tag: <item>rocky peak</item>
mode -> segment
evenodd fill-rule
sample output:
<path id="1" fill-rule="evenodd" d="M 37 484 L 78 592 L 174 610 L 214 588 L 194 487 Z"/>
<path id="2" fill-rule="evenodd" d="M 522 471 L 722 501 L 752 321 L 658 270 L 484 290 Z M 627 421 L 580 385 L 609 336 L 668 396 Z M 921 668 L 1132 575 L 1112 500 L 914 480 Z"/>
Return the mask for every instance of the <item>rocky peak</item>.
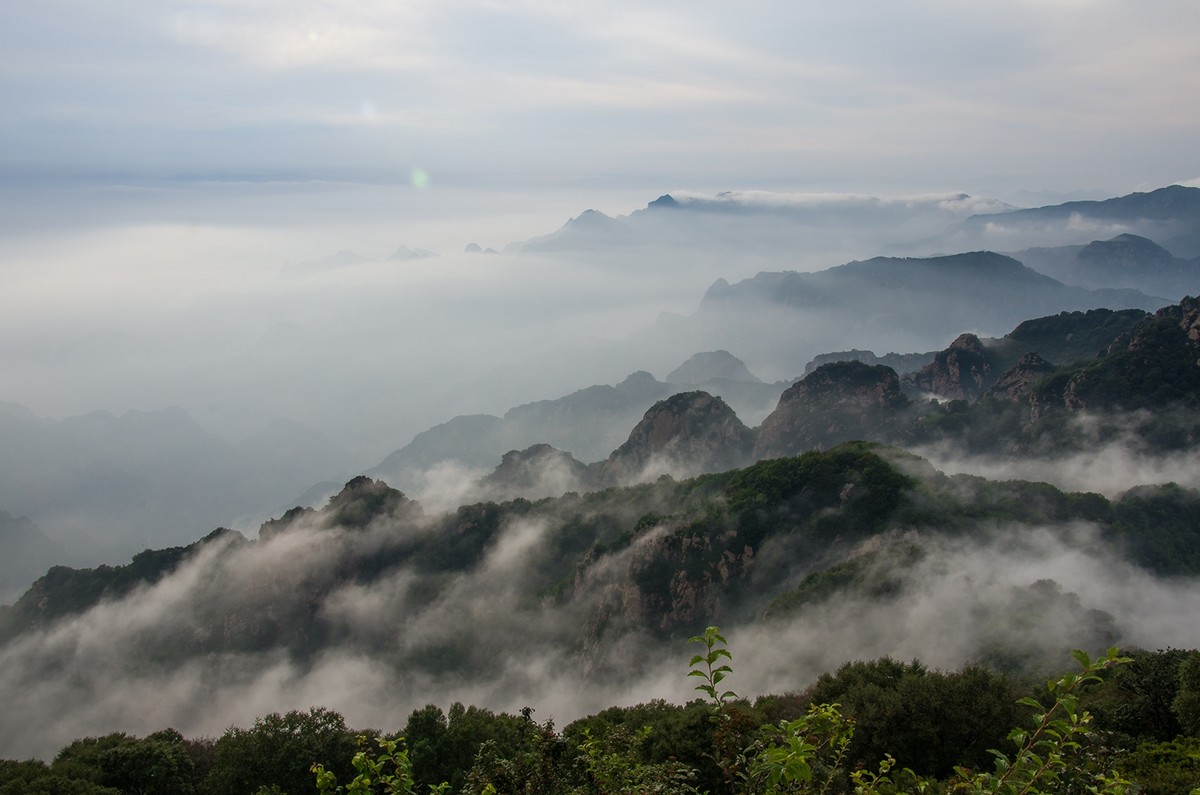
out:
<path id="1" fill-rule="evenodd" d="M 328 526 L 365 527 L 377 517 L 392 516 L 414 509 L 416 504 L 399 491 L 392 488 L 382 480 L 375 480 L 363 474 L 348 481 L 341 491 L 333 497 L 322 511 L 324 523 Z"/>
<path id="2" fill-rule="evenodd" d="M 1158 317 L 1165 317 L 1176 318 L 1188 339 L 1195 346 L 1200 348 L 1200 296 L 1196 297 L 1185 296 L 1179 304 L 1167 307 L 1156 313 Z"/>
<path id="3" fill-rule="evenodd" d="M 996 356 L 984 346 L 975 334 L 964 333 L 954 340 L 948 348 L 936 355 L 933 361 L 918 372 L 904 375 L 904 386 L 910 390 L 933 394 L 944 398 L 975 400 L 993 383 Z"/>
<path id="4" fill-rule="evenodd" d="M 827 448 L 846 441 L 870 437 L 908 403 L 901 390 L 899 377 L 891 368 L 880 365 L 868 365 L 856 360 L 823 364 L 782 394 L 778 406 L 764 421 L 759 431 L 755 449 L 755 458 L 767 458 L 794 455 L 813 449 Z"/>
<path id="5" fill-rule="evenodd" d="M 1044 359 L 1035 351 L 1023 356 L 1015 366 L 1000 376 L 995 383 L 985 394 L 990 397 L 1012 401 L 1023 400 L 1031 394 L 1033 385 L 1042 378 L 1054 372 L 1058 368 Z"/>
<path id="6" fill-rule="evenodd" d="M 1194 348 L 1200 348 L 1200 297 L 1191 297 L 1185 296 L 1179 303 L 1164 307 L 1156 312 L 1151 323 L 1143 323 L 1134 328 L 1130 334 L 1116 341 L 1109 349 L 1109 355 L 1124 350 L 1133 352 L 1157 348 L 1163 344 L 1160 334 L 1160 328 L 1170 328 L 1174 320 L 1185 336 L 1186 343 Z"/>
<path id="7" fill-rule="evenodd" d="M 558 496 L 568 491 L 575 490 L 586 484 L 589 477 L 589 468 L 571 455 L 548 444 L 540 443 L 519 451 L 511 450 L 502 456 L 501 464 L 482 481 L 482 485 L 499 497 L 509 499 L 519 496 L 534 499 L 549 496 Z"/>
<path id="8" fill-rule="evenodd" d="M 696 353 L 665 377 L 668 383 L 697 385 L 711 382 L 715 380 L 724 380 L 753 383 L 762 383 L 760 379 L 753 375 L 741 360 L 725 350 Z"/>
<path id="9" fill-rule="evenodd" d="M 651 400 L 658 399 L 669 390 L 668 386 L 659 381 L 647 371 L 641 370 L 632 373 L 614 387 L 620 392 L 629 396 L 635 400 L 641 401 L 641 406 Z"/>
<path id="10" fill-rule="evenodd" d="M 742 423 L 733 411 L 721 398 L 702 391 L 677 394 L 654 404 L 633 429 L 627 441 L 614 451 L 601 466 L 601 479 L 606 483 L 667 473 L 686 475 L 726 470 L 744 465 L 749 462 L 754 442 L 754 432 Z"/>
<path id="11" fill-rule="evenodd" d="M 1174 264 L 1174 258 L 1168 251 L 1149 239 L 1134 234 L 1124 233 L 1110 239 L 1093 241 L 1081 249 L 1075 258 L 1083 263 L 1094 263 L 1118 267 L 1132 268 L 1148 265 L 1168 266 Z"/>

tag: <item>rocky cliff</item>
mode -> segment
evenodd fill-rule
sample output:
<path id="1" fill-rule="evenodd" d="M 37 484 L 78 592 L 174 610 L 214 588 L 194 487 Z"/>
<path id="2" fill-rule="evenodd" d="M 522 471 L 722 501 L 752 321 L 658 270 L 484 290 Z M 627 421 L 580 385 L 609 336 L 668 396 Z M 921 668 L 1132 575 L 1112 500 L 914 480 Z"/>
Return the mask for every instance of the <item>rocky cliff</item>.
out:
<path id="1" fill-rule="evenodd" d="M 630 433 L 628 440 L 614 451 L 600 467 L 600 482 L 610 484 L 645 479 L 661 474 L 687 475 L 731 469 L 748 463 L 754 446 L 754 432 L 743 423 L 722 399 L 701 391 L 679 393 L 653 405 Z"/>
<path id="2" fill-rule="evenodd" d="M 961 335 L 945 350 L 936 354 L 934 361 L 924 367 L 917 373 L 906 374 L 903 379 L 904 386 L 913 391 L 933 394 L 943 398 L 975 400 L 991 385 L 998 374 L 996 368 L 999 357 L 984 346 L 976 335 L 966 333 Z"/>
<path id="3" fill-rule="evenodd" d="M 569 491 L 584 489 L 592 482 L 589 468 L 570 454 L 546 444 L 535 444 L 523 450 L 513 450 L 505 453 L 499 466 L 482 480 L 482 485 L 490 497 L 497 499 L 557 497 Z"/>
<path id="4" fill-rule="evenodd" d="M 855 361 L 824 364 L 783 393 L 775 411 L 765 419 L 759 430 L 754 451 L 755 458 L 770 458 L 795 454 L 813 449 L 824 449 L 852 439 L 878 438 L 885 433 L 887 425 L 908 402 L 901 390 L 900 381 L 894 370 L 880 365 L 872 366 Z"/>

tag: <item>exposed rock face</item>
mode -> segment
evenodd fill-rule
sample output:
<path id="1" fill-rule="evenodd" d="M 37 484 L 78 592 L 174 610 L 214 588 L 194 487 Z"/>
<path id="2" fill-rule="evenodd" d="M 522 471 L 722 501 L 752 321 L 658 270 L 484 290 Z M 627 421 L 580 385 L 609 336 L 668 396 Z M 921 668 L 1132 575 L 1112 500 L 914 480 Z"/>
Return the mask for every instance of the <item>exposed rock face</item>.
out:
<path id="1" fill-rule="evenodd" d="M 726 380 L 742 382 L 761 383 L 760 379 L 753 375 L 742 361 L 724 349 L 696 354 L 666 376 L 666 382 L 674 384 L 700 385 L 716 380 Z"/>
<path id="2" fill-rule="evenodd" d="M 1156 313 L 1156 317 L 1177 319 L 1180 327 L 1184 332 L 1187 338 L 1194 347 L 1200 348 L 1200 296 L 1196 297 L 1185 296 L 1179 304 L 1163 308 Z"/>
<path id="3" fill-rule="evenodd" d="M 981 396 L 988 386 L 993 382 L 996 356 L 984 347 L 976 335 L 967 333 L 961 335 L 945 350 L 937 354 L 932 362 L 916 373 L 906 374 L 903 381 L 905 387 L 916 391 L 934 394 L 944 398 L 974 400 Z"/>
<path id="4" fill-rule="evenodd" d="M 1009 401 L 1020 401 L 1025 399 L 1031 394 L 1033 385 L 1042 378 L 1054 372 L 1058 368 L 1044 359 L 1034 351 L 1022 357 L 1016 366 L 1000 376 L 992 387 L 985 392 L 986 396 Z"/>
<path id="5" fill-rule="evenodd" d="M 759 431 L 754 453 L 756 458 L 771 458 L 799 454 L 811 449 L 824 449 L 846 441 L 865 438 L 877 438 L 879 431 L 908 403 L 900 388 L 900 380 L 893 369 L 880 365 L 872 366 L 855 361 L 824 364 L 784 392 L 775 411 L 765 419 Z"/>
<path id="6" fill-rule="evenodd" d="M 537 444 L 520 451 L 514 450 L 505 453 L 499 466 L 481 482 L 497 498 L 507 499 L 522 497 L 533 499 L 550 496 L 559 496 L 566 492 L 584 487 L 589 482 L 589 468 L 568 453 L 557 449 L 547 444 Z"/>
<path id="7" fill-rule="evenodd" d="M 754 443 L 754 432 L 742 423 L 722 399 L 701 391 L 678 394 L 654 404 L 632 431 L 627 441 L 614 451 L 601 466 L 600 479 L 608 485 L 630 479 L 642 479 L 665 473 L 685 476 L 740 467 L 749 462 Z"/>

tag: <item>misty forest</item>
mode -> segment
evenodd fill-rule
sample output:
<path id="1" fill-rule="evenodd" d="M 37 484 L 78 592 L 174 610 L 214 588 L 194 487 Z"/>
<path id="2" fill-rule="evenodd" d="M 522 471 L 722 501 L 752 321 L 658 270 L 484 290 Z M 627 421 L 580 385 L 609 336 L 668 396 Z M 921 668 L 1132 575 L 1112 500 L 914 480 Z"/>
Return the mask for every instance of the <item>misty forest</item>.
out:
<path id="1" fill-rule="evenodd" d="M 1200 298 L 1200 188 L 1173 186 L 1113 198 L 1023 209 L 965 197 L 851 200 L 758 194 L 664 195 L 625 217 L 586 211 L 555 231 L 497 250 L 446 255 L 405 248 L 384 264 L 344 254 L 282 269 L 282 278 L 354 285 L 367 326 L 383 318 L 368 294 L 394 284 L 394 269 L 507 270 L 516 281 L 568 267 L 621 274 L 654 298 L 632 263 L 693 259 L 702 274 L 738 257 L 777 268 L 704 283 L 694 306 L 605 338 L 565 338 L 498 369 L 477 369 L 455 399 L 413 384 L 415 409 L 396 425 L 435 419 L 384 450 L 330 442 L 338 426 L 389 439 L 351 415 L 318 429 L 279 419 L 241 436 L 185 407 L 47 418 L 16 402 L 0 405 L 3 606 L 0 610 L 0 793 L 651 792 L 1186 792 L 1200 784 Z M 830 251 L 855 234 L 876 253 L 822 269 L 788 267 L 801 250 Z M 354 368 L 362 351 L 313 363 L 327 381 L 387 385 Z M 559 383 L 618 371 L 608 383 Z"/>

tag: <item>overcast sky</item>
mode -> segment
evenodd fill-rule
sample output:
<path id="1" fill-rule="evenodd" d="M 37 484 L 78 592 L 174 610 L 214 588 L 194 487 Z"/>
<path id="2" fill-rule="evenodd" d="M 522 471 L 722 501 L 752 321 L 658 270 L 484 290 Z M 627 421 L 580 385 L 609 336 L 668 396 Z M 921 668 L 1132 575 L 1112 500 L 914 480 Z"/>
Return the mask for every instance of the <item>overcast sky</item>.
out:
<path id="1" fill-rule="evenodd" d="M 574 2 L 478 0 L 209 0 L 43 0 L 6 4 L 0 14 L 0 174 L 7 180 L 329 180 L 489 188 L 766 188 L 891 191 L 958 189 L 996 194 L 1019 189 L 1119 193 L 1200 177 L 1196 144 L 1200 136 L 1200 5 L 1192 0 L 1062 0 L 846 2 Z"/>

